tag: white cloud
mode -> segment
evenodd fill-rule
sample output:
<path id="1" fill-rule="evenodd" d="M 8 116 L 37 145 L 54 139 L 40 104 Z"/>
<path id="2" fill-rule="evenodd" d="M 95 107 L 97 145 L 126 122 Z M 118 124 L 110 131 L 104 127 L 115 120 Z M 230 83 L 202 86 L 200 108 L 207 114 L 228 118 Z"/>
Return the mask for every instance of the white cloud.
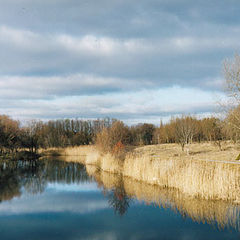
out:
<path id="1" fill-rule="evenodd" d="M 11 28 L 6 26 L 1 25 L 3 26 L 0 26 L 0 41 L 4 42 L 5 43 L 12 44 L 16 45 L 20 47 L 26 47 L 30 48 L 33 42 L 36 42 L 40 37 L 39 35 L 30 31 L 23 30 Z"/>
<path id="2" fill-rule="evenodd" d="M 109 208 L 107 200 L 102 199 L 97 197 L 98 195 L 94 193 L 87 195 L 87 202 L 85 197 L 86 192 L 84 193 L 82 192 L 77 195 L 75 193 L 72 195 L 67 192 L 62 191 L 58 192 L 52 191 L 50 192 L 46 192 L 39 197 L 38 195 L 28 195 L 26 194 L 20 197 L 14 198 L 10 201 L 5 201 L 0 204 L 0 215 L 11 215 L 22 214 L 43 213 L 48 212 L 55 213 L 70 212 L 74 213 L 85 214 L 98 211 Z"/>
<path id="3" fill-rule="evenodd" d="M 128 121 L 128 119 L 140 119 L 140 120 L 158 122 L 160 118 L 169 117 L 172 115 L 181 114 L 208 114 L 216 110 L 217 102 L 220 98 L 222 99 L 226 97 L 218 92 L 212 92 L 189 88 L 183 88 L 175 86 L 176 87 L 151 90 L 144 90 L 114 93 L 89 95 L 84 95 L 64 97 L 59 96 L 58 98 L 42 100 L 19 100 L 17 104 L 12 108 L 5 102 L 5 108 L 1 103 L 0 111 L 15 117 L 21 117 L 21 119 L 34 117 L 35 118 L 51 119 L 52 118 L 62 118 L 66 117 L 71 118 L 95 118 L 108 116 Z"/>

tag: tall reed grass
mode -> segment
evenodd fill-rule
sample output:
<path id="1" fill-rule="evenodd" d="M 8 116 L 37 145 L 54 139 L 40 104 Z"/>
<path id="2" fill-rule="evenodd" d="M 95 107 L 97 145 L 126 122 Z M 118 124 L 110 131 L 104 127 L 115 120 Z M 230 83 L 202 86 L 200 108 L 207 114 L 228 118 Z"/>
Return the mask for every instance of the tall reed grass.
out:
<path id="1" fill-rule="evenodd" d="M 164 187 L 177 188 L 185 194 L 196 197 L 200 197 L 204 199 L 229 200 L 240 203 L 240 169 L 239 165 L 233 165 L 224 163 L 208 162 L 188 159 L 188 160 L 175 159 L 171 160 L 158 160 L 157 158 L 145 157 L 140 157 L 128 156 L 124 162 L 123 175 L 151 184 L 155 184 Z"/>
<path id="2" fill-rule="evenodd" d="M 110 154 L 110 153 L 105 154 L 101 154 L 94 146 L 81 146 L 79 147 L 55 148 L 52 148 L 45 151 L 43 153 L 44 156 L 54 156 L 59 157 L 67 161 L 71 161 L 83 163 L 87 165 L 95 165 L 102 169 L 102 170 L 114 173 L 122 173 L 123 163 L 123 161 L 118 159 Z"/>

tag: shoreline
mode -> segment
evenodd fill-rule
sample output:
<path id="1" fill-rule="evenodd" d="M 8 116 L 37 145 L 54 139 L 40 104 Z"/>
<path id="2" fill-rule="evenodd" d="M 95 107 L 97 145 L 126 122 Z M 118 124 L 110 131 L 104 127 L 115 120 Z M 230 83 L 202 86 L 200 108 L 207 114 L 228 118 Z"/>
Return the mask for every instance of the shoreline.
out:
<path id="1" fill-rule="evenodd" d="M 121 174 L 122 176 L 129 177 L 135 180 L 152 185 L 156 185 L 162 187 L 174 188 L 189 196 L 208 200 L 220 200 L 229 201 L 240 204 L 240 170 L 239 161 L 233 161 L 238 164 L 229 164 L 231 161 L 221 162 L 209 161 L 205 161 L 197 160 L 196 154 L 190 155 L 190 156 L 182 154 L 175 156 L 174 150 L 173 153 L 167 157 L 166 155 L 162 154 L 163 157 L 156 158 L 154 154 L 159 146 L 151 146 L 136 148 L 133 153 L 128 153 L 123 161 L 115 158 L 110 154 L 100 154 L 94 146 L 87 146 L 79 147 L 78 150 L 82 154 L 77 155 L 77 150 L 75 147 L 75 154 L 70 155 L 71 151 L 70 148 L 63 157 L 65 161 L 73 161 L 80 162 L 86 165 L 93 165 L 106 172 Z M 233 151 L 232 155 L 236 155 L 237 150 Z M 146 148 L 151 148 L 152 151 L 147 151 Z M 221 152 L 215 154 L 216 156 L 223 153 Z"/>

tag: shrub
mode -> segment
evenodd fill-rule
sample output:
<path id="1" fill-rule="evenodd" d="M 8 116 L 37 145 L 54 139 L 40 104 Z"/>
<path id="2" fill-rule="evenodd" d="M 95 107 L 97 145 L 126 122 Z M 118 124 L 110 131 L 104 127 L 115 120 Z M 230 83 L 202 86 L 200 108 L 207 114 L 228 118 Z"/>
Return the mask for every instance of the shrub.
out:
<path id="1" fill-rule="evenodd" d="M 122 155 L 125 151 L 125 146 L 129 144 L 130 144 L 131 139 L 131 135 L 128 127 L 124 125 L 124 123 L 120 121 L 115 121 L 112 126 L 108 128 L 104 128 L 101 132 L 97 134 L 96 143 L 97 146 L 100 151 L 104 153 L 110 153 L 118 157 Z"/>

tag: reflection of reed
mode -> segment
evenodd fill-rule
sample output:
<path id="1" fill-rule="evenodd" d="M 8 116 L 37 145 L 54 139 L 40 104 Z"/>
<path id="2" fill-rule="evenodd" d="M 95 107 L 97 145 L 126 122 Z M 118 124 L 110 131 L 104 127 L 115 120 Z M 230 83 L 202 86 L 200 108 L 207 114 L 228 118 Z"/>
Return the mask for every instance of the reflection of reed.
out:
<path id="1" fill-rule="evenodd" d="M 114 188 L 117 188 L 120 182 L 123 182 L 124 190 L 130 198 L 135 198 L 148 204 L 152 203 L 160 207 L 174 209 L 172 210 L 177 211 L 184 217 L 190 217 L 193 221 L 211 224 L 217 224 L 219 228 L 232 228 L 240 230 L 240 207 L 225 201 L 204 200 L 200 198 L 194 198 L 177 190 L 167 188 L 163 188 L 137 181 L 127 177 L 122 177 L 119 175 L 107 173 L 103 171 L 94 171 L 93 172 L 91 168 L 91 173 L 99 184 L 101 186 L 106 190 L 110 190 Z"/>
<path id="2" fill-rule="evenodd" d="M 135 181 L 129 178 L 124 178 L 124 186 L 127 193 L 131 196 L 144 201 L 148 203 L 153 203 L 161 207 L 169 207 L 180 212 L 182 216 L 186 216 L 190 217 L 193 221 L 211 224 L 217 224 L 220 228 L 231 227 L 239 229 L 240 219 L 239 220 L 240 212 L 240 206 L 232 204 L 228 202 L 222 201 L 204 200 L 200 198 L 192 198 L 185 194 L 183 194 L 179 191 L 172 189 L 164 188 Z"/>
<path id="3" fill-rule="evenodd" d="M 112 174 L 108 172 L 102 171 L 100 169 L 93 165 L 86 165 L 86 170 L 89 176 L 95 177 L 94 178 L 100 187 L 102 187 L 108 190 L 112 189 L 119 186 L 121 178 L 116 174 Z"/>
<path id="4" fill-rule="evenodd" d="M 126 192 L 124 186 L 123 178 L 119 175 L 115 174 L 112 174 L 108 172 L 101 171 L 97 168 L 92 165 L 87 165 L 86 168 L 88 175 L 94 177 L 94 178 L 98 184 L 98 187 L 102 188 L 104 196 L 108 199 L 109 206 L 111 206 L 117 214 L 121 216 L 125 214 L 126 213 L 128 209 L 130 204 L 131 198 Z"/>

